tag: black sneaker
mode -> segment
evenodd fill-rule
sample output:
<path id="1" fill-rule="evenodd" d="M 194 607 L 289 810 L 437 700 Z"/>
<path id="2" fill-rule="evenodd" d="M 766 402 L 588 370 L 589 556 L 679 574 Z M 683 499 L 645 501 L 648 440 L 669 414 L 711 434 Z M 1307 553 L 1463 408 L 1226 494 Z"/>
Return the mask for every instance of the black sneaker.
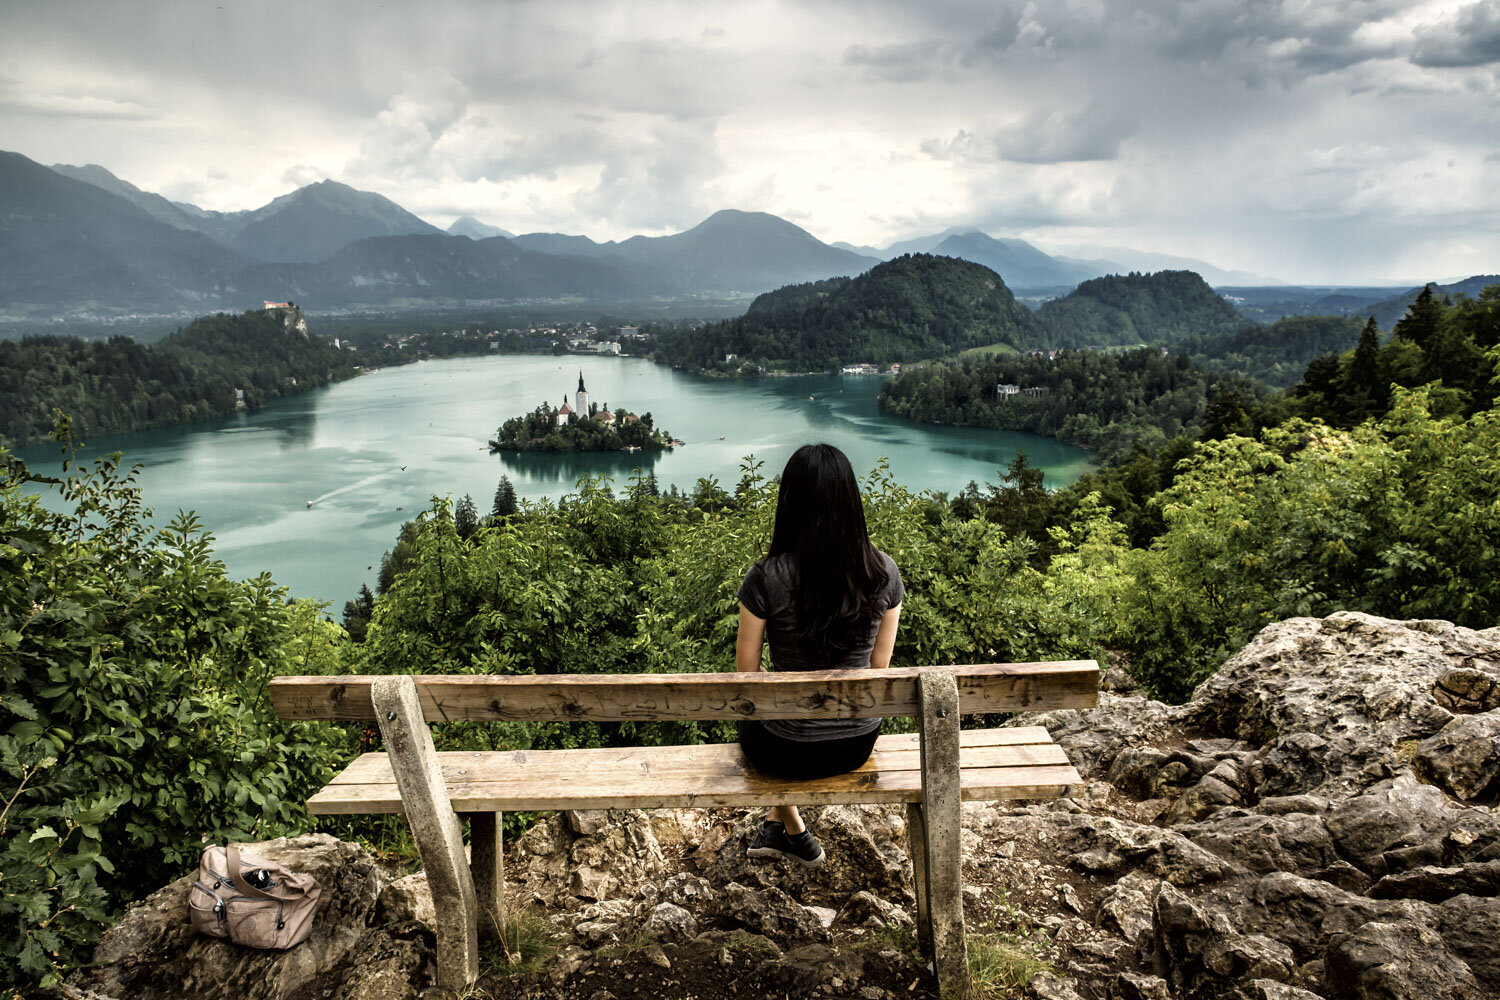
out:
<path id="1" fill-rule="evenodd" d="M 825 857 L 825 853 L 817 839 L 807 830 L 797 834 L 787 834 L 783 823 L 774 821 L 764 821 L 755 839 L 747 850 L 747 856 L 754 858 L 783 858 L 797 862 L 805 867 L 811 867 L 821 864 Z"/>

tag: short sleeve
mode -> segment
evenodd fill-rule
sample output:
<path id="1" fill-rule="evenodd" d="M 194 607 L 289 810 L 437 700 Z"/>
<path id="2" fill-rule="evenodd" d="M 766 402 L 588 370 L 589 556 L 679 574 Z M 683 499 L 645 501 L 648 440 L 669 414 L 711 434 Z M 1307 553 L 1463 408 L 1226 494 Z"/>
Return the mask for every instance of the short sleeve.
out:
<path id="1" fill-rule="evenodd" d="M 899 569 L 891 557 L 882 553 L 885 560 L 888 577 L 882 596 L 884 605 L 887 610 L 901 605 L 905 590 Z"/>
<path id="2" fill-rule="evenodd" d="M 738 600 L 757 618 L 765 619 L 769 617 L 769 602 L 766 583 L 766 574 L 758 561 L 749 568 L 738 591 Z"/>

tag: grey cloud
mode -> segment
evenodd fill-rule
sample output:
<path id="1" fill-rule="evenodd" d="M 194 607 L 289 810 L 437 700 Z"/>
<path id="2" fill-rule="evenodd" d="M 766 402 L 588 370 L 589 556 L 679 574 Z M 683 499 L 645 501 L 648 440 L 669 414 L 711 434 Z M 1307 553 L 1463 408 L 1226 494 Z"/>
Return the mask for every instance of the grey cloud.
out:
<path id="1" fill-rule="evenodd" d="M 935 38 L 915 42 L 880 45 L 851 45 L 843 52 L 844 65 L 860 68 L 872 77 L 890 82 L 908 82 L 927 79 L 940 69 L 942 61 L 942 43 Z"/>
<path id="2" fill-rule="evenodd" d="M 1137 126 L 1133 114 L 1112 111 L 1099 104 L 1076 111 L 1035 111 L 1016 122 L 988 132 L 961 131 L 949 140 L 929 139 L 920 144 L 922 151 L 933 158 L 966 161 L 1003 160 L 1024 163 L 1048 163 L 1108 160 L 1118 158 L 1122 142 L 1135 133 Z"/>
<path id="3" fill-rule="evenodd" d="M 580 209 L 629 227 L 653 229 L 668 227 L 683 228 L 696 223 L 719 205 L 712 205 L 709 190 L 711 183 L 722 174 L 725 165 L 717 152 L 713 127 L 702 123 L 669 123 L 652 130 L 650 134 L 613 150 L 596 188 L 580 198 Z"/>
<path id="4" fill-rule="evenodd" d="M 1417 43 L 1411 57 L 1413 64 L 1428 68 L 1448 68 L 1477 66 L 1500 62 L 1500 5 L 1482 0 L 1458 11 L 1452 20 L 1417 30 Z"/>
<path id="5" fill-rule="evenodd" d="M 0 112 L 45 118 L 141 121 L 159 118 L 159 112 L 134 100 L 123 100 L 91 94 L 71 94 L 27 91 L 17 80 L 0 80 Z"/>

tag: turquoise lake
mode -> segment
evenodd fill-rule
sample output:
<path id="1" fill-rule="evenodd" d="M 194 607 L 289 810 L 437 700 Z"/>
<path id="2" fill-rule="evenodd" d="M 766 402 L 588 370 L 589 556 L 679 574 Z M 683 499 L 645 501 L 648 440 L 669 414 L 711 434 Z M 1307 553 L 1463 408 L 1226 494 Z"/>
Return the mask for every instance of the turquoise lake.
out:
<path id="1" fill-rule="evenodd" d="M 581 475 L 600 472 L 623 483 L 637 466 L 654 470 L 663 489 L 672 483 L 689 492 L 700 477 L 715 477 L 731 491 L 744 457 L 753 455 L 774 476 L 798 445 L 824 440 L 844 450 L 861 476 L 885 457 L 896 480 L 911 488 L 955 492 L 972 480 L 993 483 L 1020 448 L 1045 472 L 1048 486 L 1067 485 L 1091 467 L 1088 453 L 1048 438 L 998 431 L 925 425 L 886 416 L 878 411 L 879 376 L 802 376 L 739 381 L 706 379 L 633 358 L 506 356 L 428 361 L 382 370 L 275 403 L 257 412 L 210 422 L 89 442 L 88 453 L 122 452 L 127 463 L 140 463 L 144 499 L 161 521 L 179 509 L 195 510 L 215 537 L 215 551 L 236 578 L 268 571 L 294 595 L 335 602 L 335 611 L 365 583 L 374 586 L 382 553 L 391 548 L 401 523 L 428 507 L 431 495 L 472 496 L 481 514 L 489 512 L 500 476 L 509 475 L 521 497 L 559 497 L 572 491 Z M 501 421 L 548 401 L 555 405 L 575 391 L 581 369 L 592 402 L 652 414 L 656 424 L 687 444 L 658 454 L 490 455 L 486 443 Z M 36 446 L 19 452 L 36 471 L 58 470 L 56 449 Z"/>

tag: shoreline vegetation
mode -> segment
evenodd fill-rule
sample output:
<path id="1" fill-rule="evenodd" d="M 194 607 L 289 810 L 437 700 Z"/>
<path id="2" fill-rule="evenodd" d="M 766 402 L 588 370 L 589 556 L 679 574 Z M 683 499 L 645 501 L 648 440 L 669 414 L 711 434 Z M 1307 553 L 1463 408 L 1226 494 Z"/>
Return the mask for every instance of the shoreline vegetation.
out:
<path id="1" fill-rule="evenodd" d="M 10 448 L 46 443 L 53 429 L 58 411 L 68 414 L 76 441 L 196 422 L 259 408 L 272 399 L 301 392 L 360 374 L 346 353 L 310 337 L 302 311 L 290 303 L 236 315 L 223 313 L 202 317 L 148 347 L 120 335 L 100 342 L 50 335 L 0 342 L 0 441 Z"/>

